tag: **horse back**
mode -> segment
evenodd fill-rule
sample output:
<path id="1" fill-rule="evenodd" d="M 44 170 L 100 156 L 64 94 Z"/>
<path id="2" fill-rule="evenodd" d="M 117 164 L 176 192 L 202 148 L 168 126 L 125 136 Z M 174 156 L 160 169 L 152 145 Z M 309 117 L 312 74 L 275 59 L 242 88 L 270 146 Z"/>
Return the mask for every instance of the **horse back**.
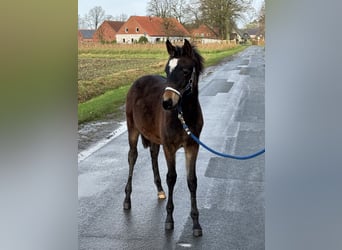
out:
<path id="1" fill-rule="evenodd" d="M 159 103 L 162 95 L 165 88 L 166 79 L 164 77 L 157 75 L 146 75 L 137 79 L 132 85 L 127 94 L 126 101 L 126 109 L 140 108 L 148 106 L 152 103 Z"/>

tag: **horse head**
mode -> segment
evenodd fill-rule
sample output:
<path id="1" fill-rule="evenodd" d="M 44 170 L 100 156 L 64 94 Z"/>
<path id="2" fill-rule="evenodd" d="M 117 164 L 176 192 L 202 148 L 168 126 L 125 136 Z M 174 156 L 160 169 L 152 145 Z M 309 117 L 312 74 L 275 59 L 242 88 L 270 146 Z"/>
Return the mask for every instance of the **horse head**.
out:
<path id="1" fill-rule="evenodd" d="M 165 69 L 167 80 L 166 87 L 162 99 L 162 104 L 164 109 L 169 110 L 175 108 L 179 103 L 183 96 L 194 94 L 197 95 L 198 91 L 197 89 L 198 77 L 203 69 L 203 58 L 199 54 L 195 48 L 191 45 L 186 38 L 182 47 L 177 46 L 173 46 L 169 40 L 166 41 L 166 45 L 169 56 L 169 59 L 166 65 Z"/>

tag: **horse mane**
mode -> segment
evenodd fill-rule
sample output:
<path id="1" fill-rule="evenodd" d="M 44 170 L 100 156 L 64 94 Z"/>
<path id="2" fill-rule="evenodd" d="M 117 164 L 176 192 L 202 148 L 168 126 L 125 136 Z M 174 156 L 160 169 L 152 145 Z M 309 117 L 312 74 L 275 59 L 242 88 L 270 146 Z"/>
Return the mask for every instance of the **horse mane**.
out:
<path id="1" fill-rule="evenodd" d="M 200 75 L 203 71 L 204 67 L 204 58 L 202 57 L 198 51 L 197 47 L 194 45 L 192 45 L 193 52 L 193 56 L 196 62 L 196 70 Z"/>

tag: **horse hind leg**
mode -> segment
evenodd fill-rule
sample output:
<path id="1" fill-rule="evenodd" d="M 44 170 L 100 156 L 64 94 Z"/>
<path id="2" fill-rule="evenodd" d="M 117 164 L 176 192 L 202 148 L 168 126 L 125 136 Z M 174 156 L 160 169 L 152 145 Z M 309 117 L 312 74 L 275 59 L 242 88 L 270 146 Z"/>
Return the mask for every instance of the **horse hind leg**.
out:
<path id="1" fill-rule="evenodd" d="M 154 182 L 157 188 L 158 192 L 158 198 L 161 199 L 165 199 L 166 197 L 166 196 L 161 184 L 161 180 L 159 172 L 158 159 L 159 152 L 160 148 L 160 145 L 154 143 L 150 143 L 150 151 L 152 163 L 152 167 L 154 176 Z"/>
<path id="2" fill-rule="evenodd" d="M 123 207 L 126 211 L 127 210 L 131 209 L 131 198 L 130 198 L 132 191 L 132 181 L 134 166 L 138 155 L 137 148 L 137 144 L 139 133 L 136 129 L 128 129 L 129 145 L 130 148 L 128 154 L 129 171 L 127 183 L 125 189 L 125 193 L 126 195 L 124 200 Z"/>

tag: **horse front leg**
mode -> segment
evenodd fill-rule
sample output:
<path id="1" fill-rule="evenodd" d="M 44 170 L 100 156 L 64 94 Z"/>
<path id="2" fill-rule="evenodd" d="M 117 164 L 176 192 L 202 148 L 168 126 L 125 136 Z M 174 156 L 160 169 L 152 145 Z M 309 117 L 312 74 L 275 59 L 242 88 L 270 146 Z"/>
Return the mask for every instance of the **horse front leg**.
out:
<path id="1" fill-rule="evenodd" d="M 168 199 L 166 207 L 167 213 L 167 215 L 165 223 L 165 229 L 168 230 L 172 230 L 174 227 L 173 212 L 174 208 L 173 199 L 173 195 L 174 187 L 176 182 L 177 176 L 175 165 L 175 152 L 171 151 L 170 151 L 164 147 L 164 151 L 167 163 L 168 169 L 167 177 L 168 193 Z"/>
<path id="2" fill-rule="evenodd" d="M 186 162 L 187 176 L 187 182 L 190 193 L 191 199 L 191 212 L 190 214 L 193 221 L 193 235 L 196 237 L 202 236 L 202 229 L 199 223 L 199 214 L 197 206 L 196 194 L 197 186 L 196 165 L 196 161 L 199 147 L 198 144 L 193 144 L 190 146 L 185 147 Z"/>
<path id="3" fill-rule="evenodd" d="M 158 192 L 158 198 L 161 199 L 165 199 L 166 197 L 165 193 L 162 187 L 161 182 L 159 171 L 158 161 L 158 157 L 160 148 L 160 145 L 152 143 L 151 142 L 150 151 L 152 163 L 152 167 L 154 176 L 154 182 L 157 188 Z"/>

